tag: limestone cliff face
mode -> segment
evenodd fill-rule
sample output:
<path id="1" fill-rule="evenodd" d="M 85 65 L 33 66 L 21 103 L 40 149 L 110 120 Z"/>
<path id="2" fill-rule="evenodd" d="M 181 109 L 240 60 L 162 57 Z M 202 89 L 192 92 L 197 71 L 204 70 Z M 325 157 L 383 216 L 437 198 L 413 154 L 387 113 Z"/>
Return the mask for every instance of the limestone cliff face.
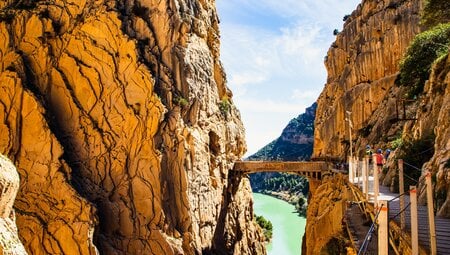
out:
<path id="1" fill-rule="evenodd" d="M 0 254 L 23 255 L 27 254 L 18 236 L 15 218 L 15 212 L 13 208 L 14 201 L 18 191 L 20 183 L 19 176 L 15 167 L 7 158 L 0 154 Z"/>
<path id="2" fill-rule="evenodd" d="M 322 181 L 316 181 L 312 180 L 310 183 L 310 198 L 308 204 L 306 229 L 303 241 L 303 250 L 302 254 L 310 255 L 321 254 L 344 254 L 332 249 L 333 242 L 339 241 L 345 236 L 342 222 L 346 211 L 347 201 L 351 200 L 352 196 L 351 192 L 348 188 L 348 184 L 345 176 L 339 175 L 335 177 L 326 176 Z M 340 248 L 345 250 L 345 246 Z"/>
<path id="3" fill-rule="evenodd" d="M 397 1 L 399 0 L 373 1 L 364 0 L 346 21 L 342 32 L 337 35 L 336 40 L 330 49 L 326 58 L 325 63 L 328 73 L 328 79 L 325 88 L 319 97 L 315 123 L 314 144 L 314 156 L 344 156 L 349 149 L 349 139 L 348 124 L 345 120 L 346 111 L 352 112 L 351 117 L 353 125 L 353 139 L 368 129 L 369 121 L 375 111 L 393 86 L 399 69 L 398 64 L 411 40 L 419 31 L 419 11 L 421 7 L 421 1 L 411 0 Z M 367 140 L 359 141 L 360 144 L 367 144 Z M 390 104 L 395 103 L 395 98 Z"/>
<path id="4" fill-rule="evenodd" d="M 429 171 L 436 176 L 435 193 L 437 212 L 438 216 L 450 217 L 450 181 L 449 177 L 450 173 L 450 104 L 450 58 L 448 54 L 437 61 L 434 65 L 429 79 L 425 86 L 423 95 L 418 103 L 416 117 L 417 121 L 411 122 L 405 126 L 404 133 L 409 134 L 416 140 L 426 137 L 434 133 L 435 137 L 434 144 L 434 153 L 432 157 L 423 167 L 423 171 Z M 421 200 L 426 201 L 425 195 Z"/>
<path id="5" fill-rule="evenodd" d="M 245 151 L 243 127 L 226 86 L 225 76 L 219 60 L 218 20 L 213 1 L 152 1 L 138 0 L 116 1 L 111 0 L 73 1 L 11 1 L 0 3 L 0 69 L 0 152 L 9 156 L 17 166 L 22 182 L 15 204 L 20 238 L 30 254 L 95 254 L 98 250 L 102 254 L 197 254 L 211 252 L 252 254 L 262 251 L 261 237 L 254 223 L 248 182 L 230 181 L 229 170 Z"/>

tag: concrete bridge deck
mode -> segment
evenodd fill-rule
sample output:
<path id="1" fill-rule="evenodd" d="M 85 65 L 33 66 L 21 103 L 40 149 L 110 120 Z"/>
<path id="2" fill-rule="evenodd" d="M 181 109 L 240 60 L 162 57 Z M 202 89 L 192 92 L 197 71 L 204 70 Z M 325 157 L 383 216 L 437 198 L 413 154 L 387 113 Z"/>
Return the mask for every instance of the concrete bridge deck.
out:
<path id="1" fill-rule="evenodd" d="M 250 173 L 263 172 L 283 172 L 296 173 L 303 176 L 311 178 L 321 179 L 322 173 L 329 170 L 329 166 L 327 162 L 321 161 L 314 162 L 298 161 L 237 161 L 234 165 L 233 171 L 240 172 Z"/>

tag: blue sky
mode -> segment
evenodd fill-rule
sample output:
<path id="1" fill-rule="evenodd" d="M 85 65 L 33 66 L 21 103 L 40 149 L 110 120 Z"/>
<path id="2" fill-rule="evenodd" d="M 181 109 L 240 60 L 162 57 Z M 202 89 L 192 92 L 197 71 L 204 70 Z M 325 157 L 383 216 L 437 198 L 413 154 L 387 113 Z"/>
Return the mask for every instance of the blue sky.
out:
<path id="1" fill-rule="evenodd" d="M 326 71 L 323 62 L 328 49 L 335 38 L 332 33 L 334 29 L 342 30 L 343 23 L 342 19 L 344 15 L 349 14 L 355 9 L 360 0 L 216 0 L 220 20 L 221 40 L 221 58 L 227 75 L 228 85 L 234 93 L 233 101 L 240 111 L 243 122 L 246 129 L 246 137 L 248 149 L 246 156 L 251 155 L 265 145 L 278 137 L 290 120 L 301 113 L 317 99 L 326 81 Z"/>

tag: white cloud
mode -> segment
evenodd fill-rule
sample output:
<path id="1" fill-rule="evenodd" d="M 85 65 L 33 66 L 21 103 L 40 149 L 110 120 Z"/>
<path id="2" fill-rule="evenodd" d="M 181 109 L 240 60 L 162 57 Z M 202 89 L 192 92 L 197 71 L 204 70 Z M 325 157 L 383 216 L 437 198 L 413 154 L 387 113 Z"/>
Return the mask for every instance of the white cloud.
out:
<path id="1" fill-rule="evenodd" d="M 254 113 L 260 113 L 273 114 L 284 113 L 289 115 L 294 116 L 298 115 L 301 111 L 305 109 L 307 105 L 305 103 L 297 102 L 299 103 L 289 101 L 283 102 L 266 99 L 243 98 L 239 98 L 239 109 L 243 111 Z"/>
<path id="2" fill-rule="evenodd" d="M 357 5 L 360 1 L 352 0 L 354 1 L 325 0 L 316 1 L 318 0 L 285 0 L 281 1 L 277 0 L 254 0 L 245 2 L 254 2 L 255 5 L 263 6 L 264 9 L 269 10 L 280 16 L 293 18 L 294 19 L 304 19 L 313 20 L 318 23 L 331 26 L 342 26 L 342 22 L 338 23 L 340 20 L 341 22 L 344 14 L 351 14 L 352 10 L 356 9 Z"/>
<path id="3" fill-rule="evenodd" d="M 323 58 L 325 54 L 323 49 L 326 42 L 319 37 L 321 37 L 320 28 L 316 26 L 303 26 L 300 24 L 292 27 L 288 27 L 280 29 L 280 33 L 270 33 L 266 31 L 256 30 L 249 27 L 229 26 L 223 26 L 222 33 L 222 57 L 229 79 L 229 85 L 241 87 L 247 85 L 253 85 L 265 82 L 277 76 L 282 76 L 285 81 L 288 80 L 290 86 L 298 85 L 301 80 L 305 77 L 319 79 L 323 79 L 319 84 L 323 83 L 325 79 L 325 69 L 323 65 Z"/>
<path id="4" fill-rule="evenodd" d="M 323 62 L 324 57 L 334 38 L 332 34 L 335 28 L 341 30 L 343 16 L 350 13 L 356 6 L 359 0 L 342 1 L 338 0 L 282 0 L 218 0 L 217 4 L 221 21 L 220 25 L 221 33 L 221 59 L 224 64 L 228 79 L 228 85 L 234 93 L 234 102 L 240 110 L 246 130 L 249 153 L 253 153 L 280 135 L 283 128 L 288 124 L 289 120 L 302 112 L 316 100 L 326 81 L 326 72 Z"/>
<path id="5" fill-rule="evenodd" d="M 291 98 L 295 100 L 308 101 L 308 102 L 312 100 L 314 101 L 317 99 L 317 95 L 321 92 L 316 90 L 311 90 L 303 91 L 305 90 L 294 89 L 292 93 L 292 94 Z"/>

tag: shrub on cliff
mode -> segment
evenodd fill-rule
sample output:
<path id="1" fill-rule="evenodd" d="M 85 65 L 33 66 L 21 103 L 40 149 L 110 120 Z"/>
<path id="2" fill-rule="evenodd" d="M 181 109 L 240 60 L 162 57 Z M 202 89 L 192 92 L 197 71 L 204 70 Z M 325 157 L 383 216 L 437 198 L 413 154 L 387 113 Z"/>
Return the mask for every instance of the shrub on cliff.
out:
<path id="1" fill-rule="evenodd" d="M 298 199 L 295 204 L 296 211 L 298 212 L 300 216 L 302 216 L 306 217 L 307 207 L 307 199 L 303 196 L 299 196 Z"/>
<path id="2" fill-rule="evenodd" d="M 426 1 L 424 9 L 421 18 L 421 24 L 429 28 L 438 24 L 449 22 L 450 22 L 450 1 L 446 0 L 429 0 L 427 1 Z"/>
<path id="3" fill-rule="evenodd" d="M 398 81 L 400 85 L 409 87 L 410 88 L 407 95 L 408 98 L 413 98 L 422 92 L 425 83 L 429 76 L 433 62 L 441 56 L 448 52 L 450 44 L 450 23 L 442 24 L 419 34 L 415 37 L 408 49 L 405 56 L 400 64 L 400 72 Z"/>
<path id="4" fill-rule="evenodd" d="M 267 220 L 262 216 L 256 216 L 256 221 L 259 226 L 263 229 L 264 237 L 265 235 L 265 240 L 269 242 L 271 240 L 272 236 L 273 227 L 272 223 L 268 220 Z"/>

